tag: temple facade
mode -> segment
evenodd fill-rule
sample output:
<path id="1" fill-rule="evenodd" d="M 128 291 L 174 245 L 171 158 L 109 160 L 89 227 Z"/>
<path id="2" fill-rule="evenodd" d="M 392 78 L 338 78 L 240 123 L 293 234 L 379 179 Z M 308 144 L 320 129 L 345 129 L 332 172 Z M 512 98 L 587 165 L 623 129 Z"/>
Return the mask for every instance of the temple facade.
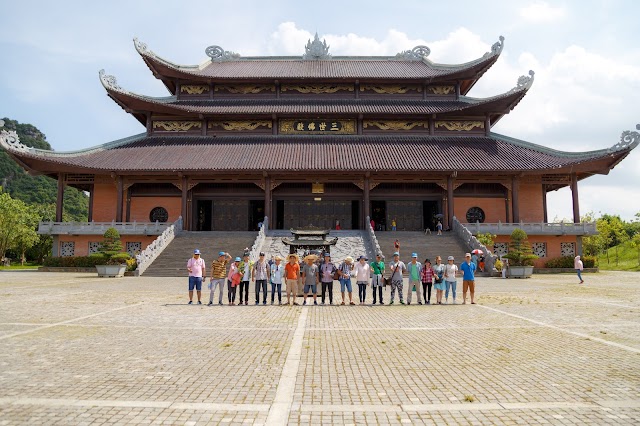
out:
<path id="1" fill-rule="evenodd" d="M 100 70 L 99 77 L 109 97 L 141 123 L 143 133 L 75 152 L 50 152 L 26 147 L 6 130 L 0 144 L 27 172 L 47 175 L 58 180 L 57 223 L 41 223 L 40 232 L 54 235 L 54 256 L 85 255 L 96 250 L 100 235 L 110 224 L 118 227 L 130 253 L 144 249 L 169 224 L 181 217 L 184 231 L 255 231 L 267 216 L 270 229 L 285 229 L 309 225 L 334 229 L 365 229 L 372 218 L 377 232 L 389 230 L 393 221 L 399 230 L 434 230 L 439 220 L 449 229 L 456 218 L 473 232 L 497 233 L 496 253 L 508 250 L 505 243 L 514 226 L 525 226 L 540 260 L 580 252 L 580 236 L 596 232 L 593 224 L 580 224 L 578 182 L 595 174 L 606 174 L 638 144 L 638 133 L 627 131 L 613 147 L 591 152 L 563 152 L 495 133 L 490 129 L 521 101 L 534 82 L 534 71 L 520 77 L 511 90 L 485 99 L 467 96 L 475 84 L 497 61 L 505 44 L 502 36 L 483 57 L 463 64 L 438 64 L 429 60 L 430 48 L 421 45 L 388 57 L 366 56 L 332 56 L 328 45 L 315 36 L 296 57 L 245 57 L 217 46 L 206 47 L 207 60 L 199 65 L 178 65 L 162 58 L 137 39 L 133 44 L 155 78 L 160 79 L 170 94 L 165 97 L 150 97 L 121 88 L 116 78 Z M 89 216 L 85 225 L 62 223 L 63 192 L 67 184 L 90 193 Z M 573 199 L 573 224 L 548 224 L 546 194 L 570 186 Z"/>

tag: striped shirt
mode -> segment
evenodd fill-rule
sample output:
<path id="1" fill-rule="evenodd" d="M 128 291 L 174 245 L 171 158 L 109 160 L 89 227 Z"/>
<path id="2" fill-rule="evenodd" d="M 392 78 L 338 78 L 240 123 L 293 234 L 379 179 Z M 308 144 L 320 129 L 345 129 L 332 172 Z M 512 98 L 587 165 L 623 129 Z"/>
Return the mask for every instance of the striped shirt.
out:
<path id="1" fill-rule="evenodd" d="M 211 265 L 212 269 L 212 277 L 215 279 L 224 279 L 226 276 L 226 267 L 228 262 L 229 261 L 225 259 L 224 261 L 214 260 Z"/>

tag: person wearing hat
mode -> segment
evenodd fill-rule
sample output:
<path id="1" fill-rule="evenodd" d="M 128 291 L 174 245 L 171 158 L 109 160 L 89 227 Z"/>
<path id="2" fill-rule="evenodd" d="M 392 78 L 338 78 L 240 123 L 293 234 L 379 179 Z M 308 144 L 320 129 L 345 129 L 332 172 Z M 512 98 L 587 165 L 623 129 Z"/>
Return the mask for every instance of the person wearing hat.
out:
<path id="1" fill-rule="evenodd" d="M 298 281 L 300 273 L 299 256 L 296 254 L 291 254 L 287 257 L 288 261 L 285 267 L 286 287 L 287 305 L 291 304 L 290 303 L 290 296 L 294 297 L 293 298 L 293 305 L 299 305 L 296 301 L 298 288 Z"/>
<path id="2" fill-rule="evenodd" d="M 331 261 L 330 253 L 325 252 L 323 261 L 320 265 L 320 280 L 322 287 L 321 298 L 321 302 L 323 306 L 325 303 L 325 296 L 327 289 L 329 294 L 329 302 L 331 306 L 333 303 L 333 285 L 334 275 L 337 270 L 335 265 Z"/>
<path id="3" fill-rule="evenodd" d="M 385 264 L 382 258 L 382 253 L 377 253 L 375 261 L 371 262 L 370 266 L 372 273 L 372 282 L 371 280 L 373 295 L 373 305 L 375 305 L 377 301 L 376 294 L 376 289 L 379 294 L 379 302 L 382 306 L 383 302 L 383 291 L 384 283 L 383 276 L 385 269 Z"/>
<path id="4" fill-rule="evenodd" d="M 472 261 L 472 257 L 470 253 L 465 253 L 465 262 L 461 263 L 460 269 L 463 273 L 463 304 L 466 304 L 466 298 L 468 289 L 469 290 L 471 299 L 471 304 L 475 304 L 474 298 L 475 284 L 475 278 L 476 264 Z"/>
<path id="5" fill-rule="evenodd" d="M 266 305 L 267 301 L 267 283 L 270 279 L 270 268 L 264 252 L 260 252 L 258 261 L 254 263 L 253 268 L 253 274 L 255 281 L 255 304 L 258 305 L 259 304 L 260 292 L 262 289 L 263 297 L 263 305 Z"/>
<path id="6" fill-rule="evenodd" d="M 228 301 L 231 306 L 235 305 L 235 302 L 237 287 L 239 285 L 242 278 L 241 274 L 239 272 L 239 265 L 241 261 L 241 257 L 236 257 L 231 265 L 227 276 L 228 292 Z"/>
<path id="7" fill-rule="evenodd" d="M 302 270 L 302 274 L 304 281 L 304 300 L 303 305 L 307 305 L 307 300 L 310 290 L 313 295 L 314 305 L 317 305 L 317 286 L 319 282 L 319 268 L 317 264 L 316 265 L 317 256 L 313 254 L 309 254 L 304 258 L 305 263 Z"/>
<path id="8" fill-rule="evenodd" d="M 274 262 L 270 267 L 271 296 L 271 305 L 275 304 L 274 303 L 276 289 L 277 290 L 279 306 L 282 304 L 282 296 L 281 291 L 283 279 L 285 271 L 284 265 L 281 264 L 282 258 L 279 256 L 275 256 Z"/>
<path id="9" fill-rule="evenodd" d="M 418 253 L 412 253 L 412 261 L 407 265 L 407 269 L 409 274 L 409 283 L 407 297 L 407 304 L 410 305 L 411 304 L 413 289 L 415 287 L 417 297 L 419 305 L 422 305 L 421 296 L 421 285 L 420 276 L 422 269 L 422 264 L 418 260 Z"/>
<path id="10" fill-rule="evenodd" d="M 214 293 L 217 287 L 219 290 L 219 305 L 223 305 L 222 301 L 223 297 L 224 282 L 226 277 L 226 268 L 231 258 L 230 254 L 220 250 L 218 258 L 211 263 L 211 276 L 209 285 L 210 293 L 210 299 L 208 304 L 210 307 L 213 303 Z"/>
<path id="11" fill-rule="evenodd" d="M 355 265 L 354 270 L 356 277 L 356 284 L 358 285 L 359 295 L 359 299 L 360 305 L 364 305 L 366 297 L 366 289 L 371 272 L 370 266 L 367 262 L 366 257 L 362 255 L 358 257 L 358 261 Z"/>
<path id="12" fill-rule="evenodd" d="M 390 306 L 394 303 L 396 289 L 398 291 L 400 302 L 400 304 L 404 305 L 403 294 L 403 272 L 407 270 L 406 265 L 399 258 L 399 252 L 395 252 L 393 256 L 393 261 L 390 262 L 391 278 L 391 290 L 390 299 L 391 297 Z"/>
<path id="13" fill-rule="evenodd" d="M 197 294 L 198 304 L 201 304 L 201 289 L 203 276 L 206 276 L 206 265 L 204 260 L 200 256 L 200 250 L 195 248 L 193 257 L 188 260 L 187 265 L 187 269 L 189 273 L 189 300 L 188 304 L 193 304 L 193 293 L 195 287 Z"/>
<path id="14" fill-rule="evenodd" d="M 445 265 L 444 277 L 445 283 L 445 304 L 448 304 L 448 299 L 450 291 L 451 290 L 453 298 L 453 304 L 456 304 L 456 287 L 457 285 L 456 274 L 458 271 L 458 267 L 454 264 L 454 260 L 455 260 L 453 256 L 449 256 L 447 265 Z"/>
<path id="15" fill-rule="evenodd" d="M 239 265 L 239 272 L 242 276 L 240 284 L 239 299 L 238 297 L 239 302 L 238 305 L 242 305 L 243 301 L 243 292 L 244 294 L 244 302 L 245 306 L 248 305 L 248 294 L 250 281 L 254 280 L 253 275 L 253 269 L 254 263 L 250 260 L 250 256 L 248 252 L 244 252 L 243 259 Z"/>
<path id="16" fill-rule="evenodd" d="M 352 292 L 351 273 L 354 269 L 353 258 L 348 255 L 338 268 L 338 270 L 340 277 L 342 300 L 341 305 L 345 305 L 345 289 L 347 290 L 349 297 L 349 305 L 356 305 L 353 301 Z"/>

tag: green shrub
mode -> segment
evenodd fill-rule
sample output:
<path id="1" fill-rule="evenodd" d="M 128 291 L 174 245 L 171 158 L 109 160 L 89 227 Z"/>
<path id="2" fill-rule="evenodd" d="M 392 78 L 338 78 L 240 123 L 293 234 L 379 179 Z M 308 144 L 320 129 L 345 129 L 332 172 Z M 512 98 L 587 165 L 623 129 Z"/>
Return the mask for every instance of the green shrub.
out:
<path id="1" fill-rule="evenodd" d="M 511 240 L 509 244 L 509 252 L 502 257 L 510 260 L 510 266 L 532 266 L 534 260 L 539 257 L 533 253 L 531 246 L 528 241 L 528 237 L 525 231 L 519 228 L 515 228 L 511 235 Z"/>
<path id="2" fill-rule="evenodd" d="M 131 258 L 126 261 L 127 269 L 125 270 L 130 271 L 135 271 L 137 268 L 137 261 L 135 258 Z"/>
<path id="3" fill-rule="evenodd" d="M 92 255 L 93 256 L 65 257 L 48 257 L 44 259 L 43 264 L 46 267 L 68 267 L 89 268 L 93 267 L 97 265 L 101 265 L 105 263 L 105 258 L 100 255 L 96 256 Z"/>
<path id="4" fill-rule="evenodd" d="M 545 264 L 545 268 L 563 268 L 574 269 L 574 257 L 570 256 L 565 256 L 563 257 L 559 257 L 548 260 Z M 587 256 L 580 258 L 583 262 L 583 266 L 586 268 L 596 268 L 597 264 L 596 258 L 592 256 Z"/>
<path id="5" fill-rule="evenodd" d="M 125 264 L 131 257 L 128 253 L 122 252 L 124 253 L 117 253 L 110 257 L 109 262 L 111 262 L 107 264 Z"/>

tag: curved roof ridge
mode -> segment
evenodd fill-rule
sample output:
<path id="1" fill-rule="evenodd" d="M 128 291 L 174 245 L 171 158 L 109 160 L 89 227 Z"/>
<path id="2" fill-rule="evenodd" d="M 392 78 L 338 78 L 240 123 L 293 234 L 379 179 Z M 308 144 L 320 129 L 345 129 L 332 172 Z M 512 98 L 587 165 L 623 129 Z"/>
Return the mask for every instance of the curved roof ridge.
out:
<path id="1" fill-rule="evenodd" d="M 67 151 L 60 151 L 46 150 L 34 148 L 29 151 L 31 154 L 52 157 L 72 157 L 84 155 L 112 149 L 138 141 L 147 137 L 147 132 L 138 134 L 115 140 L 91 147 L 79 150 Z"/>

